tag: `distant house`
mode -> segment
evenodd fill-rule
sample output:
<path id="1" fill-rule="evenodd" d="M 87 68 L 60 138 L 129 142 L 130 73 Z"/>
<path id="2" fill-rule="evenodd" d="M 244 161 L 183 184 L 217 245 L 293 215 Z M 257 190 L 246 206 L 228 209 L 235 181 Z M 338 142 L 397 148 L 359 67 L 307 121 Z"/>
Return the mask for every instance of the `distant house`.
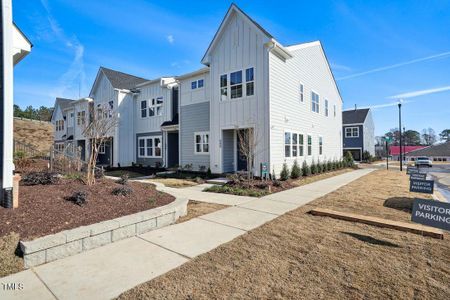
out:
<path id="1" fill-rule="evenodd" d="M 0 112 L 0 204 L 7 206 L 11 199 L 13 194 L 13 171 L 14 169 L 13 158 L 13 67 L 29 53 L 31 52 L 32 44 L 19 28 L 13 23 L 12 16 L 12 7 L 11 0 L 5 0 L 1 2 L 0 17 Z"/>
<path id="2" fill-rule="evenodd" d="M 408 152 L 405 156 L 406 156 L 406 160 L 413 161 L 418 157 L 422 157 L 423 156 L 428 157 L 434 161 L 443 161 L 445 162 L 450 161 L 450 141 L 444 143 L 430 146 Z"/>
<path id="3" fill-rule="evenodd" d="M 371 155 L 375 156 L 375 147 L 374 124 L 370 109 L 353 109 L 351 110 L 343 111 L 343 146 L 344 156 L 347 151 L 350 151 L 355 161 L 362 161 L 362 156 L 364 151 L 368 151 Z"/>
<path id="4" fill-rule="evenodd" d="M 389 155 L 393 161 L 399 161 L 400 157 L 400 146 L 398 146 L 392 145 L 394 146 L 389 146 Z M 402 152 L 404 156 L 404 159 L 402 160 L 407 160 L 407 156 L 404 154 L 407 154 L 412 151 L 419 150 L 427 147 L 425 146 L 402 146 Z"/>

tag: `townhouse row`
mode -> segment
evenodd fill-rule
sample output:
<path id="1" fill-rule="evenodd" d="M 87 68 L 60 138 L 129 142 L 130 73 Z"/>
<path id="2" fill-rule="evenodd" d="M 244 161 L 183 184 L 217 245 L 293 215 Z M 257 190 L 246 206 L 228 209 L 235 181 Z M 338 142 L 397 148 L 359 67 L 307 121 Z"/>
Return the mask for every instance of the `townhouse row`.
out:
<path id="1" fill-rule="evenodd" d="M 247 163 L 239 148 L 239 131 L 252 129 L 254 133 L 254 174 L 259 176 L 262 164 L 279 173 L 285 161 L 290 167 L 297 158 L 298 163 L 342 158 L 342 100 L 320 41 L 284 46 L 234 4 L 229 9 L 201 61 L 204 67 L 194 72 L 174 77 L 166 77 L 150 80 L 101 67 L 93 84 L 89 97 L 77 100 L 57 98 L 52 121 L 55 126 L 55 147 L 62 150 L 69 143 L 82 149 L 82 157 L 86 159 L 89 142 L 83 135 L 83 129 L 89 117 L 89 107 L 107 107 L 116 112 L 119 122 L 110 137 L 100 150 L 99 163 L 113 167 L 137 165 L 167 167 L 191 165 L 194 170 L 205 170 L 209 167 L 213 173 L 234 172 L 247 169 Z"/>

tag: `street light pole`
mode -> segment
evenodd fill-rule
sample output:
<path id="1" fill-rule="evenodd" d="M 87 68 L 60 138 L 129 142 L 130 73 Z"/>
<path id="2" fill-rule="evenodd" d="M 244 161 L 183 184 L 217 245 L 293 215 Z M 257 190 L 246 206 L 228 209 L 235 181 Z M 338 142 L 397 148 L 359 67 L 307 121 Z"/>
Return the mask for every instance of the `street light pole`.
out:
<path id="1" fill-rule="evenodd" d="M 401 117 L 401 110 L 402 100 L 400 99 L 398 104 L 399 112 L 399 131 L 398 129 L 399 135 L 399 139 L 400 157 L 400 171 L 402 172 L 403 157 L 402 144 L 402 134 Z"/>

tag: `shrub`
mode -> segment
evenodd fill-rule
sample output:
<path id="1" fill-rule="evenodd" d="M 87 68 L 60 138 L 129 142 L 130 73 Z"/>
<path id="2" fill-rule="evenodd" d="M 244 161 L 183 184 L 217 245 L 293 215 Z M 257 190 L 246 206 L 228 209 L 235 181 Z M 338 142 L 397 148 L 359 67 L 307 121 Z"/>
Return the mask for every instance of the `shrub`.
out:
<path id="1" fill-rule="evenodd" d="M 321 160 L 319 160 L 316 165 L 317 169 L 317 173 L 319 174 L 323 172 L 323 166 L 321 162 L 319 161 Z"/>
<path id="2" fill-rule="evenodd" d="M 347 151 L 344 158 L 344 167 L 353 167 L 354 165 L 354 160 L 350 151 Z"/>
<path id="3" fill-rule="evenodd" d="M 210 168 L 208 167 L 206 176 L 207 178 L 211 178 L 212 177 L 212 173 Z"/>
<path id="4" fill-rule="evenodd" d="M 85 204 L 86 204 L 87 200 L 87 196 L 88 196 L 86 192 L 84 191 L 77 191 L 79 192 L 75 192 L 69 199 L 69 200 L 78 205 L 81 206 Z"/>
<path id="5" fill-rule="evenodd" d="M 272 181 L 275 181 L 276 179 L 276 174 L 274 169 L 273 167 L 271 178 Z"/>
<path id="6" fill-rule="evenodd" d="M 16 160 L 25 159 L 26 155 L 27 154 L 23 151 L 22 151 L 18 150 L 20 151 L 15 151 L 14 154 L 14 160 Z"/>
<path id="7" fill-rule="evenodd" d="M 22 184 L 27 186 L 38 185 L 49 185 L 58 183 L 59 179 L 58 175 L 56 173 L 46 172 L 30 172 L 32 173 L 25 174 L 22 178 Z"/>
<path id="8" fill-rule="evenodd" d="M 119 180 L 115 181 L 119 184 L 123 185 L 127 185 L 128 183 L 129 178 L 129 174 L 127 173 L 125 173 L 121 175 Z"/>
<path id="9" fill-rule="evenodd" d="M 105 175 L 104 173 L 104 169 L 102 168 L 95 168 L 94 173 L 94 177 L 97 179 L 103 178 Z"/>
<path id="10" fill-rule="evenodd" d="M 289 169 L 286 163 L 283 163 L 282 169 L 280 173 L 280 180 L 285 181 L 289 179 L 289 175 L 290 175 Z"/>
<path id="11" fill-rule="evenodd" d="M 295 160 L 293 165 L 292 168 L 291 173 L 291 177 L 292 179 L 296 179 L 300 177 L 302 172 L 298 164 L 297 160 Z"/>
<path id="12" fill-rule="evenodd" d="M 269 184 L 267 181 L 262 181 L 257 183 L 253 186 L 258 189 L 263 189 L 263 190 L 267 188 L 268 188 Z"/>
<path id="13" fill-rule="evenodd" d="M 310 168 L 305 160 L 304 162 L 303 160 L 301 171 L 302 169 L 302 176 L 310 176 L 311 174 Z"/>
<path id="14" fill-rule="evenodd" d="M 132 189 L 128 187 L 124 186 L 120 187 L 118 187 L 113 189 L 112 192 L 113 195 L 120 196 L 127 196 L 131 194 L 132 193 Z"/>
<path id="15" fill-rule="evenodd" d="M 279 180 L 275 180 L 277 179 L 273 180 L 273 186 L 278 187 L 282 187 L 283 185 L 281 181 Z"/>
<path id="16" fill-rule="evenodd" d="M 310 168 L 311 170 L 311 174 L 317 174 L 317 164 L 316 166 L 315 162 L 313 158 Z"/>
<path id="17" fill-rule="evenodd" d="M 331 160 L 328 160 L 327 163 L 327 171 L 332 171 L 333 169 L 333 164 Z"/>

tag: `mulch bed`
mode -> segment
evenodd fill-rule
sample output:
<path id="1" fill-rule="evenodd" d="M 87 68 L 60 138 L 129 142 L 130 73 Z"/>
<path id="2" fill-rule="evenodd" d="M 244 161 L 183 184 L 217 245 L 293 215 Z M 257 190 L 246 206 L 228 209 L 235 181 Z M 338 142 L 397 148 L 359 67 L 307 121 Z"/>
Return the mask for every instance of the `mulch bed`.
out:
<path id="1" fill-rule="evenodd" d="M 111 180 L 104 179 L 98 180 L 94 186 L 87 186 L 78 180 L 61 179 L 58 184 L 52 185 L 20 186 L 20 193 L 19 208 L 13 210 L 0 207 L 0 238 L 12 232 L 17 232 L 22 240 L 28 240 L 69 229 L 104 221 L 165 205 L 176 199 L 170 195 L 156 191 L 153 185 L 136 182 L 128 182 L 127 186 L 134 190 L 130 196 L 116 196 L 111 193 L 114 188 L 123 186 Z M 77 205 L 66 199 L 79 191 L 84 191 L 88 194 L 87 203 L 82 206 Z"/>

